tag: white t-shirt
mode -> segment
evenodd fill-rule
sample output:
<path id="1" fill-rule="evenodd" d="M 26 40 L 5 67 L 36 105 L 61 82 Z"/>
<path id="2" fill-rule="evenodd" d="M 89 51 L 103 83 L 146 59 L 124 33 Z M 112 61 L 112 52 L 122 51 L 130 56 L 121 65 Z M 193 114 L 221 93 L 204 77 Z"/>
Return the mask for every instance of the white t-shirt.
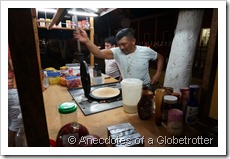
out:
<path id="1" fill-rule="evenodd" d="M 119 68 L 121 75 L 123 79 L 128 78 L 137 78 L 142 80 L 144 85 L 145 84 L 150 83 L 149 68 L 149 60 L 156 60 L 157 56 L 157 52 L 149 48 L 144 46 L 140 46 L 136 45 L 136 49 L 135 52 L 130 54 L 126 55 L 123 53 L 121 51 L 117 46 L 117 48 L 113 48 L 111 49 L 113 53 L 115 59 Z"/>
<path id="2" fill-rule="evenodd" d="M 120 77 L 120 72 L 117 64 L 115 60 L 116 59 L 109 59 L 111 60 L 105 59 L 105 71 L 106 75 L 108 75 L 115 78 Z"/>

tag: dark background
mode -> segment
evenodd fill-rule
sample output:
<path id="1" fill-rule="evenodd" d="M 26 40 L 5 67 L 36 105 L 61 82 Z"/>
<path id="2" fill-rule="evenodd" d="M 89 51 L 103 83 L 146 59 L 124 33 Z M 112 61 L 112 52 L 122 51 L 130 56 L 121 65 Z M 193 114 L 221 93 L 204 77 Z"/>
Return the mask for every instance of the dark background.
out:
<path id="1" fill-rule="evenodd" d="M 104 49 L 104 39 L 109 36 L 115 36 L 117 32 L 121 29 L 125 27 L 130 27 L 135 30 L 135 34 L 137 45 L 143 45 L 148 46 L 164 56 L 166 59 L 166 63 L 169 56 L 175 28 L 176 28 L 178 15 L 180 9 L 174 8 L 123 8 L 119 8 L 112 11 L 101 17 L 94 17 L 94 43 Z M 39 33 L 41 56 L 41 61 L 43 69 L 47 67 L 53 67 L 57 69 L 67 63 L 72 63 L 73 59 L 73 54 L 76 53 L 77 48 L 77 44 L 73 37 L 73 30 L 55 30 L 39 29 Z M 203 20 L 202 28 L 210 28 L 211 24 L 212 16 L 212 8 L 208 9 L 205 9 Z M 89 52 L 87 48 L 81 43 L 81 51 L 84 55 L 84 59 L 89 63 Z M 46 14 L 38 12 L 38 18 L 48 18 L 52 20 L 53 14 Z M 104 60 L 95 58 L 95 63 L 98 63 L 104 73 Z M 65 27 L 65 21 L 73 19 L 70 15 L 66 15 L 62 21 L 62 26 Z M 150 67 L 155 69 L 156 65 L 155 62 L 150 62 Z M 83 20 L 87 18 L 79 16 L 77 20 Z M 199 75 L 193 75 L 202 78 L 202 71 L 200 71 Z M 204 52 L 203 59 L 198 60 L 205 60 L 206 55 Z M 200 53 L 199 47 L 197 47 L 197 54 Z M 63 52 L 66 53 L 64 57 L 62 56 Z M 167 64 L 165 64 L 166 69 Z"/>

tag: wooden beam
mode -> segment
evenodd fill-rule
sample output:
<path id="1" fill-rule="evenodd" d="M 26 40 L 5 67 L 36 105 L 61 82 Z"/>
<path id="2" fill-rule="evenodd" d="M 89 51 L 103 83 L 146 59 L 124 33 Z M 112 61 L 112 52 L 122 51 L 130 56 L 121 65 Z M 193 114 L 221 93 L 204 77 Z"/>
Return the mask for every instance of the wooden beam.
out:
<path id="1" fill-rule="evenodd" d="M 49 147 L 49 139 L 47 127 L 46 116 L 44 107 L 42 89 L 41 85 L 40 72 L 38 60 L 37 56 L 36 43 L 34 33 L 31 9 L 27 8 L 8 8 L 8 34 L 9 46 L 11 54 L 14 70 L 19 97 L 24 126 L 27 140 L 27 145 L 31 147 Z"/>
<path id="2" fill-rule="evenodd" d="M 54 24 L 58 24 L 63 18 L 66 13 L 66 9 L 64 8 L 58 8 L 57 11 L 53 17 L 53 18 L 49 26 L 48 25 L 48 29 L 51 29 Z"/>
<path id="3" fill-rule="evenodd" d="M 34 13 L 35 9 L 32 9 L 33 24 L 34 34 L 36 47 L 36 51 L 38 62 L 40 72 L 40 76 L 42 89 L 44 91 L 45 89 L 43 85 L 43 74 L 41 65 L 40 52 L 39 41 L 38 32 L 38 28 L 36 18 L 36 14 L 34 17 Z"/>
<path id="4" fill-rule="evenodd" d="M 218 35 L 218 9 L 213 9 L 213 14 L 211 26 L 210 31 L 210 37 L 208 43 L 208 47 L 204 70 L 202 87 L 201 88 L 201 102 L 200 106 L 204 108 L 200 109 L 201 111 L 199 117 L 204 119 L 208 118 L 211 104 L 211 100 L 210 100 L 212 97 L 214 84 L 216 69 L 217 69 L 218 55 L 218 41 L 217 43 L 218 38 L 217 33 Z"/>
<path id="5" fill-rule="evenodd" d="M 92 42 L 93 44 L 94 42 L 94 21 L 93 17 L 90 17 L 90 39 Z M 91 52 L 90 55 L 90 66 L 94 66 L 94 56 Z"/>

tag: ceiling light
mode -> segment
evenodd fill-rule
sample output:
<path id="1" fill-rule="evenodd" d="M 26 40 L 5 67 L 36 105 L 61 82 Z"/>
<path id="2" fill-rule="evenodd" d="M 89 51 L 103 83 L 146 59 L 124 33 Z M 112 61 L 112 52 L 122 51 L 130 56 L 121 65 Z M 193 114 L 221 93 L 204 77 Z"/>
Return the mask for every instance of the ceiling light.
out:
<path id="1" fill-rule="evenodd" d="M 57 10 L 56 9 L 42 8 L 36 8 L 36 10 L 43 12 L 56 13 Z"/>
<path id="2" fill-rule="evenodd" d="M 71 14 L 79 16 L 86 16 L 97 17 L 98 15 L 94 13 L 83 12 L 75 11 L 68 11 L 69 14 Z"/>
<path id="3" fill-rule="evenodd" d="M 97 8 L 87 8 L 93 11 L 94 12 L 98 12 L 100 10 Z"/>

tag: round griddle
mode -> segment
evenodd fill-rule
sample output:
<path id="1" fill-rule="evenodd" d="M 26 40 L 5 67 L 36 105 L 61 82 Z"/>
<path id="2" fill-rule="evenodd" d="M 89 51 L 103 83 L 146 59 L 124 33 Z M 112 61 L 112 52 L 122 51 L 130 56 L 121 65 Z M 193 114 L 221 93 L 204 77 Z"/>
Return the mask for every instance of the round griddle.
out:
<path id="1" fill-rule="evenodd" d="M 91 100 L 104 100 L 111 99 L 115 98 L 121 94 L 119 93 L 118 95 L 110 97 L 102 97 L 94 96 L 91 91 L 91 82 L 88 66 L 86 62 L 85 61 L 81 61 L 80 64 L 80 72 L 82 85 L 84 92 L 85 97 L 86 97 Z M 96 90 L 95 88 L 94 92 Z M 103 88 L 102 86 L 101 88 Z"/>

